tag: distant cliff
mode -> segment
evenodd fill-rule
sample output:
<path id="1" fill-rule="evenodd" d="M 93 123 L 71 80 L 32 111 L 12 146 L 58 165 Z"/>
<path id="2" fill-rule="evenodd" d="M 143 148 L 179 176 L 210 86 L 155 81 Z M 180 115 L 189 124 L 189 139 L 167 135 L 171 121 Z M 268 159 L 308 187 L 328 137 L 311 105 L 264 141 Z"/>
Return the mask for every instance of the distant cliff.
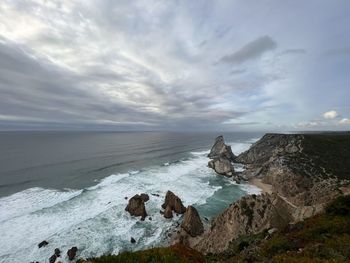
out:
<path id="1" fill-rule="evenodd" d="M 240 176 L 246 179 L 259 178 L 265 183 L 272 185 L 272 194 L 268 194 L 247 196 L 234 203 L 212 221 L 211 228 L 200 237 L 190 243 L 192 247 L 204 253 L 220 253 L 226 250 L 232 241 L 243 235 L 256 234 L 264 230 L 273 229 L 282 229 L 290 223 L 294 223 L 322 212 L 325 206 L 337 197 L 349 193 L 350 177 L 349 173 L 350 169 L 350 134 L 266 134 L 247 151 L 238 156 L 236 160 L 244 164 L 247 168 Z"/>

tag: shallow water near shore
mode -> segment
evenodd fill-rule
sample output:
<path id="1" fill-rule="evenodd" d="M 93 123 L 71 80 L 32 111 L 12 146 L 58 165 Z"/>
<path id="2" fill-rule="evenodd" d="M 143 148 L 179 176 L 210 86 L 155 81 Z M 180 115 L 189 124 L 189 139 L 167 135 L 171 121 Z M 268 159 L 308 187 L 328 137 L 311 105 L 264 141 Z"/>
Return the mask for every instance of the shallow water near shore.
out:
<path id="1" fill-rule="evenodd" d="M 176 216 L 171 220 L 165 220 L 159 212 L 167 190 L 171 190 L 182 198 L 185 206 L 194 204 L 203 218 L 210 219 L 225 209 L 228 205 L 248 192 L 258 193 L 259 189 L 249 185 L 237 185 L 231 179 L 216 175 L 207 165 L 208 160 L 206 156 L 215 137 L 215 134 L 203 134 L 198 136 L 182 134 L 162 134 L 162 140 L 156 135 L 148 133 L 142 135 L 144 139 L 140 139 L 141 134 L 131 135 L 105 134 L 101 136 L 110 140 L 119 138 L 120 143 L 114 146 L 112 140 L 104 155 L 98 146 L 94 151 L 90 150 L 90 156 L 80 156 L 75 152 L 71 153 L 75 158 L 75 167 L 69 160 L 48 164 L 51 160 L 47 160 L 46 164 L 37 165 L 37 169 L 22 167 L 20 171 L 30 170 L 29 176 L 37 185 L 0 198 L 0 262 L 26 262 L 33 261 L 46 262 L 56 247 L 60 248 L 64 257 L 69 247 L 78 246 L 78 258 L 85 258 L 128 250 L 137 250 L 165 244 L 167 232 L 175 227 L 181 216 Z M 124 211 L 127 202 L 126 198 L 142 192 L 148 193 L 151 199 L 145 204 L 149 215 L 143 223 Z M 80 187 L 71 187 L 70 183 L 64 184 L 64 180 L 70 180 L 71 174 L 65 175 L 66 166 L 53 173 L 62 173 L 63 180 L 52 178 L 52 186 L 48 187 L 50 180 L 43 179 L 40 184 L 41 173 L 65 165 L 60 163 L 65 163 L 76 172 L 80 179 L 84 180 L 85 173 L 90 174 Z M 232 145 L 233 151 L 237 154 L 247 149 L 259 137 L 255 134 L 224 134 L 227 143 Z M 121 149 L 125 149 L 123 154 L 130 156 L 120 165 L 111 165 L 107 162 L 113 157 L 117 160 L 123 153 Z M 47 240 L 50 244 L 40 250 L 36 245 L 43 240 Z M 93 133 L 85 142 L 95 139 L 103 140 Z M 87 171 L 85 158 L 94 164 L 89 166 L 92 172 Z M 4 174 L 16 174 L 15 170 L 7 169 Z M 66 140 L 73 144 L 72 137 L 64 135 Z M 105 176 L 105 172 L 113 168 L 115 172 Z M 132 236 L 137 240 L 136 244 L 129 243 Z M 91 173 L 96 177 L 91 183 Z M 29 167 L 33 167 L 29 161 L 25 160 Z M 2 178 L 2 186 L 8 178 Z M 126 138 L 134 142 L 127 144 Z M 26 181 L 25 174 L 21 180 Z M 0 160 L 5 160 L 4 154 Z M 80 141 L 79 145 L 85 144 Z"/>

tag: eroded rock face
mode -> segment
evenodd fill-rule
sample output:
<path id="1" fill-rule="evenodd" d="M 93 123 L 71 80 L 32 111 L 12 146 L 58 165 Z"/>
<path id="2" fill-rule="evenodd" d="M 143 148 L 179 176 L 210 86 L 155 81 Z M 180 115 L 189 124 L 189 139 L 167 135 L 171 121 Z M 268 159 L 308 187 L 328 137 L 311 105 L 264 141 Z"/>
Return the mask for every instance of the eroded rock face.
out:
<path id="1" fill-rule="evenodd" d="M 230 177 L 234 175 L 234 168 L 231 162 L 232 162 L 236 160 L 236 156 L 232 153 L 231 147 L 225 144 L 223 136 L 220 136 L 215 139 L 215 142 L 208 156 L 212 160 L 208 162 L 208 167 L 214 169 L 216 173 L 226 176 Z"/>
<path id="2" fill-rule="evenodd" d="M 210 152 L 208 155 L 209 158 L 214 159 L 218 157 L 223 157 L 231 161 L 235 161 L 236 157 L 233 153 L 231 147 L 225 144 L 224 139 L 222 135 L 219 135 L 215 140 L 213 147 L 212 147 Z"/>
<path id="3" fill-rule="evenodd" d="M 186 212 L 186 208 L 183 205 L 181 199 L 172 192 L 171 191 L 167 191 L 164 204 L 163 203 L 162 208 L 167 210 L 171 209 L 171 211 L 173 211 L 178 214 L 182 214 Z M 165 212 L 164 215 L 165 217 Z"/>
<path id="4" fill-rule="evenodd" d="M 215 170 L 217 174 L 223 175 L 229 177 L 233 176 L 234 172 L 234 169 L 232 163 L 227 159 L 222 157 L 218 157 L 213 160 L 209 161 L 208 166 L 209 167 Z"/>
<path id="5" fill-rule="evenodd" d="M 281 229 L 293 220 L 292 215 L 292 208 L 283 200 L 275 194 L 263 194 L 258 196 L 254 195 L 244 197 L 238 201 L 230 205 L 231 206 L 214 219 L 210 229 L 200 237 L 200 241 L 193 247 L 203 253 L 220 253 L 226 249 L 231 241 L 242 235 L 253 234 L 258 233 L 266 229 L 276 228 Z"/>
<path id="6" fill-rule="evenodd" d="M 131 216 L 141 216 L 141 220 L 145 220 L 146 216 L 147 218 L 147 213 L 145 207 L 145 200 L 147 200 L 148 202 L 149 198 L 148 195 L 144 194 L 139 195 L 137 194 L 131 198 L 130 199 L 126 208 L 125 207 L 125 211 L 129 212 Z M 147 195 L 148 199 L 146 197 Z"/>
<path id="7" fill-rule="evenodd" d="M 164 213 L 164 217 L 168 219 L 171 218 L 173 218 L 173 214 L 172 209 L 170 205 L 167 205 L 165 210 Z"/>
<path id="8" fill-rule="evenodd" d="M 187 233 L 193 237 L 199 236 L 199 235 L 203 234 L 204 230 L 203 224 L 197 211 L 193 206 L 188 206 L 185 213 L 183 222 L 182 222 L 181 226 Z"/>

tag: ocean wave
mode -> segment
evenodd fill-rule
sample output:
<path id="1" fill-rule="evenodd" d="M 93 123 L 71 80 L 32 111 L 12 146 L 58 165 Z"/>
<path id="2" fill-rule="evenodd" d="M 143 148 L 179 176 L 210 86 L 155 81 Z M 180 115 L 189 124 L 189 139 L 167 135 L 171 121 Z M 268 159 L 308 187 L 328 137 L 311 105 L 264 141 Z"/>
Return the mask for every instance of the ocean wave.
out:
<path id="1" fill-rule="evenodd" d="M 107 253 L 117 253 L 124 250 L 141 249 L 159 244 L 165 229 L 171 228 L 173 223 L 181 217 L 175 216 L 173 220 L 165 220 L 159 211 L 167 190 L 171 190 L 181 197 L 185 206 L 192 204 L 199 206 L 204 205 L 211 206 L 206 203 L 223 186 L 209 182 L 214 179 L 226 184 L 233 181 L 225 178 L 223 180 L 207 167 L 208 160 L 207 155 L 209 151 L 193 151 L 188 158 L 138 170 L 131 170 L 126 173 L 113 174 L 99 181 L 95 185 L 85 189 L 61 191 L 36 187 L 0 199 L 0 244 L 0 262 L 47 261 L 55 247 L 59 247 L 63 252 L 75 245 L 79 248 L 79 257 L 92 257 Z M 141 222 L 124 211 L 127 202 L 126 198 L 142 192 L 150 194 L 150 199 L 145 206 L 152 219 Z M 231 143 L 233 150 L 236 154 L 248 147 L 249 143 Z M 249 186 L 243 184 L 233 189 L 241 188 L 244 192 L 252 193 L 257 190 Z M 47 240 L 50 244 L 44 248 L 38 249 L 37 244 L 43 240 Z M 129 244 L 131 236 L 138 240 L 136 245 Z M 232 201 L 227 194 L 223 200 L 228 204 Z M 153 196 L 152 192 L 161 196 Z"/>

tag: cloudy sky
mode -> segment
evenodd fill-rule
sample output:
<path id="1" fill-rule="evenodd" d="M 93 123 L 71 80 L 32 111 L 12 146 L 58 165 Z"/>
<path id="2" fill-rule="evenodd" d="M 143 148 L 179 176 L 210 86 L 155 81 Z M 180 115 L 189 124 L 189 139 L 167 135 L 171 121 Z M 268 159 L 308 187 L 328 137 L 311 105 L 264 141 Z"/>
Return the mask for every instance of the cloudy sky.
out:
<path id="1" fill-rule="evenodd" d="M 350 130 L 350 1 L 346 0 L 284 0 L 279 0 L 175 1 L 146 0 L 142 1 L 100 0 L 0 0 L 0 129 L 99 129 L 132 130 L 209 130 L 236 131 L 346 130 Z"/>

